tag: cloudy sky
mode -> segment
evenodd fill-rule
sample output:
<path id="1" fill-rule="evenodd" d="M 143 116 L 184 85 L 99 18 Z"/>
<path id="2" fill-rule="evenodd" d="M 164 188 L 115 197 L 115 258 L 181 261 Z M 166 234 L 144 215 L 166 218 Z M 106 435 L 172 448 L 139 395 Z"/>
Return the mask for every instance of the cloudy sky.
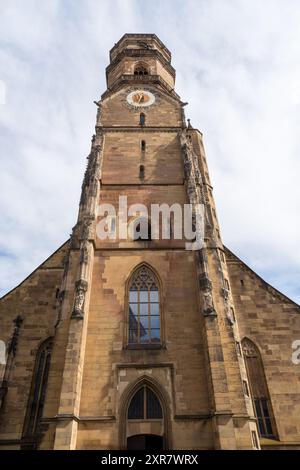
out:
<path id="1" fill-rule="evenodd" d="M 300 303 L 300 180 L 300 0 L 105 0 L 0 0 L 0 155 L 1 159 L 0 190 L 1 229 L 0 234 L 0 294 L 4 294 L 17 284 L 66 240 L 76 220 L 81 183 L 95 123 L 96 110 L 93 100 L 98 99 L 105 89 L 105 68 L 108 64 L 108 51 L 125 32 L 156 33 L 172 52 L 172 62 L 177 71 L 177 91 L 183 100 L 190 102 L 185 111 L 193 125 L 203 132 L 224 243 L 265 279 L 294 300 Z"/>

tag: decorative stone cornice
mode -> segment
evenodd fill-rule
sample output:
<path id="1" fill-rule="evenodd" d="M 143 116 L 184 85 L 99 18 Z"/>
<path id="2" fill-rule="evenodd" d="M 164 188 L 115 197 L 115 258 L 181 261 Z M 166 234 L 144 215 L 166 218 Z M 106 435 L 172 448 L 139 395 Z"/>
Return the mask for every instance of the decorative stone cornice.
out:
<path id="1" fill-rule="evenodd" d="M 112 48 L 110 51 L 110 60 L 113 60 L 114 54 L 115 56 L 114 51 L 115 51 L 120 47 L 122 43 L 126 43 L 126 41 L 134 39 L 134 40 L 139 41 L 146 41 L 150 39 L 156 42 L 159 47 L 165 52 L 167 56 L 169 61 L 171 61 L 171 53 L 169 50 L 159 38 L 156 34 L 150 33 L 125 33 Z"/>
<path id="2" fill-rule="evenodd" d="M 138 59 L 149 58 L 153 57 L 159 60 L 172 77 L 175 79 L 176 74 L 175 70 L 171 64 L 163 56 L 159 50 L 155 49 L 141 49 L 125 48 L 117 54 L 111 63 L 107 66 L 106 71 L 106 78 L 108 75 L 120 62 L 123 58 L 128 57 L 133 57 Z"/>
<path id="3" fill-rule="evenodd" d="M 110 87 L 102 94 L 101 99 L 103 100 L 113 94 L 117 92 L 124 84 L 131 85 L 135 84 L 142 85 L 147 85 L 156 84 L 158 85 L 171 96 L 178 99 L 180 102 L 180 98 L 171 86 L 166 83 L 161 76 L 157 75 L 148 75 L 141 78 L 140 76 L 129 74 L 123 74 L 117 79 L 111 87 Z"/>
<path id="4" fill-rule="evenodd" d="M 131 126 L 133 127 L 127 126 L 97 126 L 96 129 L 97 132 L 101 132 L 105 133 L 112 132 L 145 132 L 145 133 L 150 132 L 173 132 L 178 133 L 182 128 L 181 126 L 175 127 L 155 126 L 143 127 Z"/>

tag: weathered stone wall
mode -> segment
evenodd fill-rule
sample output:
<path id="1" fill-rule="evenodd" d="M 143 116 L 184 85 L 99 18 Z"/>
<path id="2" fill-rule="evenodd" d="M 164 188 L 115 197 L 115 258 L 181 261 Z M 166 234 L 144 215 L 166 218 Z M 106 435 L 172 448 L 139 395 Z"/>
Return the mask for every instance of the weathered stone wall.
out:
<path id="1" fill-rule="evenodd" d="M 182 123 L 182 119 L 180 103 L 176 99 L 166 95 L 161 92 L 155 87 L 146 85 L 147 90 L 152 90 L 156 97 L 155 105 L 152 106 L 146 110 L 129 108 L 126 102 L 126 98 L 128 94 L 133 88 L 131 87 L 124 87 L 119 91 L 108 97 L 103 102 L 101 108 L 101 122 L 102 126 L 112 126 L 110 127 L 122 126 L 127 127 L 136 126 L 136 131 L 139 131 L 139 121 L 140 113 L 144 112 L 146 116 L 146 123 L 145 128 L 153 126 L 156 127 L 181 127 Z M 136 82 L 133 87 L 138 89 L 138 85 Z"/>
<path id="2" fill-rule="evenodd" d="M 139 57 L 124 57 L 121 61 L 114 66 L 111 70 L 109 70 L 107 83 L 108 87 L 114 84 L 117 79 L 121 77 L 121 75 L 133 75 L 137 64 L 146 64 L 148 73 L 152 75 L 158 75 L 167 83 L 169 87 L 174 87 L 174 78 L 170 71 L 166 69 L 164 65 L 161 61 L 159 57 L 148 57 L 146 63 L 144 59 L 139 60 Z"/>
<path id="3" fill-rule="evenodd" d="M 147 132 L 146 128 L 145 131 L 135 132 L 105 132 L 105 146 L 103 155 L 102 178 L 101 176 L 102 184 L 124 184 L 128 185 L 137 184 L 155 184 L 166 185 L 183 184 L 183 165 L 178 135 L 177 131 L 169 132 L 159 131 L 153 132 Z M 140 178 L 139 169 L 140 165 L 144 165 L 144 177 Z M 146 150 L 141 152 L 141 140 L 145 141 Z"/>
<path id="4" fill-rule="evenodd" d="M 211 427 L 203 422 L 203 415 L 207 415 L 208 405 L 207 386 L 201 328 L 201 320 L 197 303 L 197 289 L 193 253 L 185 251 L 174 252 L 136 251 L 130 253 L 119 251 L 97 252 L 94 264 L 93 280 L 91 296 L 82 392 L 80 416 L 99 418 L 99 434 L 95 436 L 95 423 L 85 422 L 80 426 L 78 436 L 80 448 L 100 448 L 107 442 L 110 448 L 119 448 L 119 437 L 120 417 L 122 413 L 122 396 L 124 389 L 142 376 L 150 377 L 156 380 L 169 396 L 169 414 L 172 418 L 169 432 L 175 448 L 205 448 L 206 444 L 212 445 Z M 126 280 L 140 262 L 146 262 L 159 273 L 162 286 L 162 322 L 163 348 L 156 350 L 126 350 L 127 307 L 125 299 L 126 295 Z M 105 418 L 112 420 L 104 424 Z"/>
<path id="5" fill-rule="evenodd" d="M 8 345 L 12 335 L 14 327 L 13 320 L 19 315 L 24 319 L 20 328 L 15 356 L 9 378 L 8 389 L 0 415 L 0 449 L 2 440 L 9 441 L 6 446 L 21 438 L 31 384 L 37 350 L 41 342 L 54 335 L 54 328 L 57 318 L 56 303 L 57 290 L 60 286 L 63 272 L 63 262 L 67 247 L 64 244 L 17 287 L 3 297 L 0 303 L 0 338 Z M 20 443 L 16 442 L 17 448 Z"/>
<path id="6" fill-rule="evenodd" d="M 260 351 L 268 386 L 279 438 L 282 444 L 300 444 L 300 366 L 292 363 L 292 342 L 300 339 L 300 307 L 266 283 L 231 252 L 228 249 L 226 255 L 234 301 L 236 315 L 240 330 L 241 338 L 247 337 L 254 342 Z"/>
<path id="7" fill-rule="evenodd" d="M 227 250 L 225 259 L 201 133 L 184 124 L 182 104 L 173 91 L 163 91 L 165 85 L 141 82 L 140 87 L 153 92 L 156 98 L 154 105 L 138 109 L 128 106 L 126 95 L 138 86 L 138 79 L 132 87 L 117 81 L 125 63 L 127 72 L 133 70 L 134 61 L 145 60 L 163 79 L 174 75 L 164 59 L 156 62 L 146 46 L 144 57 L 142 51 L 112 70 L 109 79 L 118 91 L 107 90 L 99 104 L 96 129 L 83 186 L 78 223 L 74 228 L 70 243 L 60 248 L 19 286 L 0 300 L 0 338 L 8 344 L 15 328 L 13 321 L 20 314 L 22 318 L 8 388 L 0 416 L 0 448 L 19 448 L 37 350 L 42 341 L 53 336 L 53 348 L 43 416 L 44 435 L 40 449 L 113 449 L 126 448 L 126 437 L 138 434 L 156 434 L 164 436 L 166 447 L 172 449 L 252 449 L 256 424 L 250 397 L 245 393 L 243 381 L 247 380 L 244 358 L 236 346 L 244 336 L 250 338 L 260 348 L 279 435 L 278 448 L 286 448 L 290 445 L 300 446 L 299 366 L 291 364 L 292 342 L 300 338 L 300 307 L 270 287 Z M 92 226 L 97 219 L 96 202 L 113 204 L 118 209 L 119 196 L 128 196 L 128 204 L 144 203 L 149 210 L 151 204 L 205 203 L 205 247 L 199 251 L 186 251 L 183 240 L 124 241 L 120 240 L 103 241 L 96 237 Z M 127 347 L 128 320 L 127 284 L 131 274 L 143 262 L 158 274 L 161 296 L 161 344 L 155 348 Z M 128 422 L 126 412 L 131 394 L 142 383 L 149 384 L 160 398 L 164 417 L 162 421 L 140 421 Z M 112 51 L 113 60 L 125 47 L 140 48 L 140 37 L 124 36 Z M 158 39 L 149 35 L 150 46 L 158 49 L 168 62 L 171 56 Z M 139 120 L 141 111 L 146 115 L 145 125 L 141 126 Z M 140 165 L 144 165 L 144 176 L 140 175 Z M 146 142 L 145 152 L 141 148 L 142 139 Z M 84 286 L 83 293 L 77 286 Z"/>

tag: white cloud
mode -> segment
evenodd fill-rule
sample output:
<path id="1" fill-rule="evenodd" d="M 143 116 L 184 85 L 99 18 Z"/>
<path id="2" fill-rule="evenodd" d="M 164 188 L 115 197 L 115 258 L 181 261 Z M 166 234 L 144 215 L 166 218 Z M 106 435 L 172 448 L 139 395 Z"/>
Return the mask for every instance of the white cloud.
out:
<path id="1" fill-rule="evenodd" d="M 298 140 L 300 95 L 300 65 L 298 59 L 300 51 L 300 3 L 296 0 L 253 0 L 198 0 L 153 2 L 133 0 L 105 1 L 87 0 L 83 2 L 48 0 L 44 2 L 12 0 L 1 4 L 0 59 L 0 80 L 6 84 L 6 104 L 0 106 L 0 137 L 2 169 L 0 179 L 2 197 L 0 204 L 2 219 L 0 239 L 3 272 L 1 289 L 3 293 L 18 283 L 65 240 L 76 220 L 81 182 L 95 122 L 96 109 L 92 102 L 105 90 L 105 68 L 108 63 L 108 51 L 125 32 L 155 32 L 173 53 L 173 64 L 177 71 L 177 91 L 190 105 L 185 109 L 194 126 L 203 131 L 224 242 L 271 283 L 300 302 L 300 289 L 295 280 L 300 275 L 300 257 L 298 247 L 300 236 L 300 186 L 298 182 L 300 144 Z"/>

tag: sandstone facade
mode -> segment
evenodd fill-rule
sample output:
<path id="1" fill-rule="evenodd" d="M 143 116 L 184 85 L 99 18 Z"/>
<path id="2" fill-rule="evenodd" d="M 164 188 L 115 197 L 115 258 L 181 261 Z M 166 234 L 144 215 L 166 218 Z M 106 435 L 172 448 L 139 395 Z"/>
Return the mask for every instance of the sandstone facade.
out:
<path id="1" fill-rule="evenodd" d="M 126 34 L 112 49 L 107 74 L 108 88 L 98 103 L 97 122 L 83 184 L 78 219 L 70 239 L 20 285 L 4 296 L 0 304 L 0 339 L 6 343 L 6 365 L 0 365 L 0 449 L 115 449 L 138 448 L 193 449 L 219 449 L 300 448 L 300 390 L 299 367 L 292 362 L 292 343 L 300 338 L 300 307 L 268 285 L 222 244 L 201 132 L 185 124 L 184 104 L 174 90 L 175 76 L 170 53 L 155 35 Z M 101 219 L 97 211 L 98 204 L 112 204 L 117 208 L 120 196 L 127 196 L 128 205 L 142 203 L 150 209 L 151 204 L 192 204 L 194 212 L 198 203 L 205 206 L 205 244 L 198 250 L 187 250 L 184 238 L 138 240 L 121 238 L 101 240 L 97 233 L 97 224 Z M 137 95 L 140 102 L 130 102 L 128 97 Z M 112 216 L 111 223 L 118 225 L 119 219 Z M 175 230 L 170 218 L 171 234 Z M 153 96 L 154 104 L 146 105 Z M 135 306 L 139 313 L 132 315 Z M 140 300 L 147 294 L 148 301 Z"/>

